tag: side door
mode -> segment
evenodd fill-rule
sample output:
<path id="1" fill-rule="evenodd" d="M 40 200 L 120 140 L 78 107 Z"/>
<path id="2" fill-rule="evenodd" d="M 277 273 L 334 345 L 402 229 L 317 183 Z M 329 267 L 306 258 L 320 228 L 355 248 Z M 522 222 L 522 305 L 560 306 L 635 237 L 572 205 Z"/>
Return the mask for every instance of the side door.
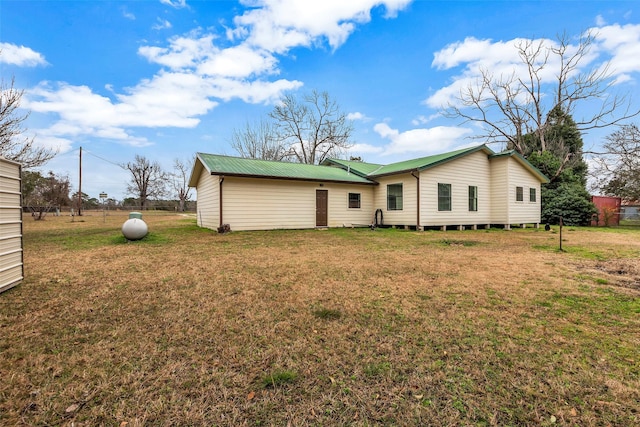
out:
<path id="1" fill-rule="evenodd" d="M 316 190 L 316 227 L 328 227 L 328 190 Z"/>

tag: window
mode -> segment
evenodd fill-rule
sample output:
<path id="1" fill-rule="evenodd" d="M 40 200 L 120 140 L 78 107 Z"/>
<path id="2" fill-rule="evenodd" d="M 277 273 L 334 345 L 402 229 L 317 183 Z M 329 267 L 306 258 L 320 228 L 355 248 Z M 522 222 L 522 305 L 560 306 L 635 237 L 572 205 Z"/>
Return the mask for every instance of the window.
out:
<path id="1" fill-rule="evenodd" d="M 536 202 L 536 188 L 530 188 L 529 194 L 530 198 L 530 202 Z"/>
<path id="2" fill-rule="evenodd" d="M 521 202 L 523 201 L 523 187 L 516 187 L 516 201 Z"/>
<path id="3" fill-rule="evenodd" d="M 351 209 L 359 209 L 361 206 L 361 194 L 359 193 L 349 193 L 348 196 L 348 207 Z"/>
<path id="4" fill-rule="evenodd" d="M 393 184 L 387 185 L 387 210 L 403 210 L 403 184 L 401 183 L 399 184 Z"/>
<path id="5" fill-rule="evenodd" d="M 478 210 L 478 190 L 477 186 L 469 186 L 469 211 L 474 211 L 474 212 Z"/>
<path id="6" fill-rule="evenodd" d="M 438 183 L 438 211 L 451 211 L 451 184 Z"/>

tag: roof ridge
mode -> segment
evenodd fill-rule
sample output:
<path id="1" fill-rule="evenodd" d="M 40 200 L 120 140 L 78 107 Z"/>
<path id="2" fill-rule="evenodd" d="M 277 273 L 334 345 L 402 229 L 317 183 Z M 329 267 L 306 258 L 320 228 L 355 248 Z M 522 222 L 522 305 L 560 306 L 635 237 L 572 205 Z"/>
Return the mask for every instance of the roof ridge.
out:
<path id="1" fill-rule="evenodd" d="M 458 157 L 484 149 L 494 153 L 486 144 L 482 144 L 474 146 L 437 154 L 434 154 L 413 159 L 410 159 L 392 163 L 382 166 L 375 171 L 367 175 L 371 177 L 378 175 L 394 174 L 414 170 L 421 170 L 438 165 L 444 162 L 449 161 Z M 386 167 L 387 171 L 383 171 Z"/>
<path id="2" fill-rule="evenodd" d="M 342 168 L 332 168 L 320 165 L 247 158 L 205 153 L 197 153 L 198 159 L 211 174 L 247 177 L 256 177 L 282 179 L 292 179 L 316 181 L 342 182 L 366 184 L 376 184 L 375 182 L 357 174 L 350 174 Z"/>

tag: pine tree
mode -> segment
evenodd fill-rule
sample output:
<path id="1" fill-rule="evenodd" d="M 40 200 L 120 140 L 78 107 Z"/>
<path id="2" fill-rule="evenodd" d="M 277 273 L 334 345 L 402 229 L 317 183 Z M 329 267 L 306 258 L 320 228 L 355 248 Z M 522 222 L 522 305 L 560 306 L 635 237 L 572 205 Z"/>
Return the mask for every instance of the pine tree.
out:
<path id="1" fill-rule="evenodd" d="M 556 106 L 549 114 L 544 131 L 544 145 L 537 132 L 525 136 L 525 142 L 526 152 L 522 153 L 529 161 L 549 178 L 550 182 L 542 186 L 541 202 L 542 206 L 542 221 L 546 223 L 557 224 L 561 216 L 567 225 L 587 225 L 596 211 L 590 200 L 590 196 L 586 188 L 588 167 L 582 156 L 583 144 L 582 138 L 573 118 Z"/>

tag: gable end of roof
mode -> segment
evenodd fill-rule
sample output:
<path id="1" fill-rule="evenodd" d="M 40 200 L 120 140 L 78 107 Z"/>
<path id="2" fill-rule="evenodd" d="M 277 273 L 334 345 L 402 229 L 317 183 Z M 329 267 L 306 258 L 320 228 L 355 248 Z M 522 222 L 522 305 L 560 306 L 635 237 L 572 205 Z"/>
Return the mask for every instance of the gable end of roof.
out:
<path id="1" fill-rule="evenodd" d="M 515 150 L 507 150 L 502 152 L 491 155 L 490 158 L 497 158 L 506 157 L 513 158 L 517 161 L 527 169 L 534 175 L 538 177 L 542 183 L 547 183 L 550 181 L 548 177 L 532 164 L 523 156 Z"/>
<path id="2" fill-rule="evenodd" d="M 472 147 L 445 153 L 430 156 L 391 164 L 382 167 L 368 176 L 370 177 L 379 177 L 415 171 L 423 171 L 443 164 L 460 158 L 479 151 L 483 151 L 489 156 L 495 153 L 485 145 L 480 145 Z"/>
<path id="3" fill-rule="evenodd" d="M 203 169 L 206 167 L 200 158 L 200 153 L 196 153 L 194 164 L 191 170 L 191 174 L 188 181 L 188 186 L 194 189 L 197 185 L 198 181 Z"/>

